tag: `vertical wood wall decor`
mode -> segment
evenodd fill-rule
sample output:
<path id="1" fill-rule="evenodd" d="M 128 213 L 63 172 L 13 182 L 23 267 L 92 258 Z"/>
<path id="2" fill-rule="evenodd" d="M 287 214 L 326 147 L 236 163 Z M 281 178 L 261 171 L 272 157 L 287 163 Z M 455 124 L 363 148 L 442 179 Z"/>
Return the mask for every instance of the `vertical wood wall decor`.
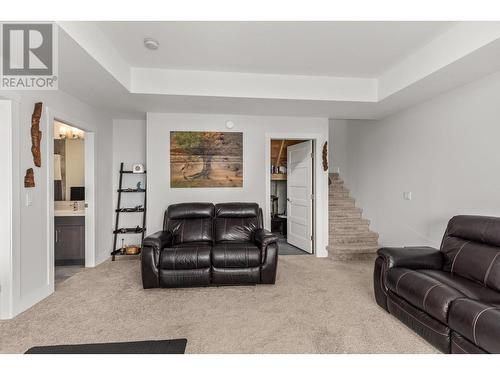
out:
<path id="1" fill-rule="evenodd" d="M 41 114 L 42 112 L 42 103 L 35 103 L 34 111 L 33 111 L 31 123 L 31 135 L 32 145 L 31 149 L 34 161 L 35 166 L 41 167 L 41 152 L 40 147 L 41 143 L 42 133 L 39 128 Z"/>
<path id="2" fill-rule="evenodd" d="M 328 169 L 328 151 L 327 142 L 325 142 L 323 146 L 322 155 L 323 167 L 324 171 L 327 171 Z"/>
<path id="3" fill-rule="evenodd" d="M 30 188 L 35 187 L 34 173 L 33 168 L 30 168 L 26 170 L 26 174 L 24 178 L 24 187 L 26 188 Z"/>

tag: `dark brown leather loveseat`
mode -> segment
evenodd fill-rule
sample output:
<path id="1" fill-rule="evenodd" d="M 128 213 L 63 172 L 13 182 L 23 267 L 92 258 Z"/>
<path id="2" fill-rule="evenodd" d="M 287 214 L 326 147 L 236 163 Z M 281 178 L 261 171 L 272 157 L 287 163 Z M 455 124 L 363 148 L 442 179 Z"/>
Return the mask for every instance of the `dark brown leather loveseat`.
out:
<path id="1" fill-rule="evenodd" d="M 444 353 L 500 353 L 500 218 L 476 216 L 455 216 L 449 222 L 439 250 L 428 247 L 386 248 L 379 249 L 374 272 L 374 290 L 377 303 Z"/>
<path id="2" fill-rule="evenodd" d="M 263 284 L 275 284 L 278 255 L 277 237 L 263 229 L 262 211 L 256 203 L 225 203 L 213 205 L 212 203 L 185 203 L 170 205 L 165 212 L 163 230 L 144 238 L 141 260 L 143 288 L 168 287 L 185 287 L 214 285 Z"/>

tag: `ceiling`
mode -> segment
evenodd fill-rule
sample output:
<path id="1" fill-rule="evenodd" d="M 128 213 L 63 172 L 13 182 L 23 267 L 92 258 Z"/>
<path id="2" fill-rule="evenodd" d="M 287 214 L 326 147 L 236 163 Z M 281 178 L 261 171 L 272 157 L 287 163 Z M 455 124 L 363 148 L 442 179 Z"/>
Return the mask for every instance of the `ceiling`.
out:
<path id="1" fill-rule="evenodd" d="M 377 77 L 405 56 L 454 24 L 453 22 L 96 22 L 96 24 L 130 66 L 137 67 L 213 71 L 348 77 Z M 144 48 L 143 39 L 150 36 L 160 43 L 158 51 L 150 51 Z"/>
<path id="2" fill-rule="evenodd" d="M 147 112 L 207 113 L 323 117 L 342 119 L 379 119 L 500 70 L 500 22 L 320 22 L 183 22 L 104 22 L 57 22 L 60 26 L 59 41 L 59 88 L 87 103 L 109 113 L 114 118 L 144 118 Z M 141 41 L 148 36 L 159 38 L 160 50 L 153 52 L 145 49 Z"/>

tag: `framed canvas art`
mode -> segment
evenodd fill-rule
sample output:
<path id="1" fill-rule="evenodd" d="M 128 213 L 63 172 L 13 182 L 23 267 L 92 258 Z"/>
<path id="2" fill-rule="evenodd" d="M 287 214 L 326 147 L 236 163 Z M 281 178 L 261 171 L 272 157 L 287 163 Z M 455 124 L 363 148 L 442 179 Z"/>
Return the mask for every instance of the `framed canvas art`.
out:
<path id="1" fill-rule="evenodd" d="M 170 184 L 172 188 L 232 187 L 243 187 L 243 132 L 205 132 L 183 131 L 171 131 L 170 136 Z"/>

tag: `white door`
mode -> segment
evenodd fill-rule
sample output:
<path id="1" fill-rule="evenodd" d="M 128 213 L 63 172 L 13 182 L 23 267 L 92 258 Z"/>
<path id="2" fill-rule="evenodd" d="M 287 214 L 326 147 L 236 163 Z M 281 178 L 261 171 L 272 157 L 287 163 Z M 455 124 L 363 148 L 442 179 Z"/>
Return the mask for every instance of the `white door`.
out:
<path id="1" fill-rule="evenodd" d="M 313 177 L 312 148 L 312 141 L 311 140 L 287 147 L 287 242 L 309 253 L 313 253 L 312 240 L 312 210 L 313 196 L 312 181 Z"/>

